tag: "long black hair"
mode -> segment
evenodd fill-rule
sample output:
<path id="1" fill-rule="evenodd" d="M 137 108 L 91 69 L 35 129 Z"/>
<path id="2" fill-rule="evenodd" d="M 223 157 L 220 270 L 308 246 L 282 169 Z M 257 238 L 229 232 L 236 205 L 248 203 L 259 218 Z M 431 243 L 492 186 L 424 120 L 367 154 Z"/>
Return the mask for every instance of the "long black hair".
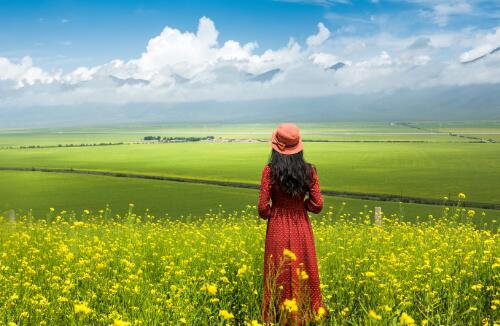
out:
<path id="1" fill-rule="evenodd" d="M 311 173 L 314 166 L 304 160 L 303 151 L 301 151 L 295 154 L 282 154 L 277 151 L 272 149 L 269 161 L 271 181 L 274 183 L 279 185 L 281 191 L 294 197 L 300 197 L 306 194 L 309 190 L 312 179 Z"/>

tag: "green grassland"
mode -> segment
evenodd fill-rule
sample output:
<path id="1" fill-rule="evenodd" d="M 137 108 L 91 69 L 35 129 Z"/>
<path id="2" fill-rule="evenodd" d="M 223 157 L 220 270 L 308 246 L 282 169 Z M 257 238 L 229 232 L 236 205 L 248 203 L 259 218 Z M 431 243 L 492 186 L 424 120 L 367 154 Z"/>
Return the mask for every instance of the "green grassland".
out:
<path id="1" fill-rule="evenodd" d="M 219 138 L 245 138 L 268 139 L 276 124 L 200 124 L 194 125 L 186 124 L 164 125 L 140 125 L 117 127 L 83 128 L 8 129 L 0 130 L 0 147 L 39 145 L 44 146 L 63 144 L 91 144 L 105 142 L 133 142 L 141 140 L 145 135 L 166 136 L 204 136 L 211 135 Z M 307 140 L 320 140 L 355 141 L 372 140 L 381 141 L 385 140 L 412 141 L 461 142 L 468 140 L 457 137 L 448 136 L 448 131 L 459 131 L 465 128 L 463 124 L 446 124 L 424 123 L 415 125 L 441 133 L 431 134 L 427 131 L 413 128 L 395 123 L 379 122 L 355 123 L 340 122 L 336 123 L 300 123 L 303 138 Z M 472 132 L 496 133 L 500 132 L 500 123 L 485 123 L 482 124 L 465 125 Z"/>
<path id="2" fill-rule="evenodd" d="M 439 199 L 445 196 L 454 196 L 460 192 L 466 193 L 470 201 L 500 203 L 500 168 L 500 144 L 445 143 L 308 143 L 304 145 L 306 158 L 317 166 L 323 189 L 358 192 L 390 194 Z M 138 173 L 215 180 L 221 180 L 259 184 L 261 170 L 268 158 L 270 150 L 268 143 L 179 143 L 67 148 L 56 148 L 5 150 L 0 151 L 0 167 L 20 167 L 67 168 Z"/>
<path id="3" fill-rule="evenodd" d="M 415 125 L 422 128 L 445 132 L 491 132 L 498 133 L 500 130 L 500 121 L 494 120 L 489 121 L 440 121 L 442 122 L 434 121 L 422 122 L 412 123 Z"/>
<path id="4" fill-rule="evenodd" d="M 123 213 L 127 211 L 129 203 L 134 203 L 138 211 L 149 210 L 160 216 L 167 214 L 173 216 L 193 214 L 200 215 L 212 209 L 217 210 L 220 203 L 228 211 L 242 208 L 249 204 L 256 205 L 256 190 L 185 183 L 109 177 L 36 172 L 10 172 L 0 171 L 0 177 L 2 181 L 0 211 L 14 208 L 21 213 L 27 213 L 31 208 L 34 215 L 42 215 L 47 212 L 50 207 L 80 212 L 85 209 L 97 211 L 109 205 L 114 212 Z"/>
<path id="5" fill-rule="evenodd" d="M 448 131 L 467 130 L 478 133 L 494 133 L 500 130 L 498 121 L 488 122 L 422 122 L 411 124 L 419 128 L 387 123 L 305 123 L 300 125 L 304 140 L 328 140 L 348 142 L 305 142 L 305 158 L 317 166 L 322 189 L 366 193 L 389 194 L 438 199 L 448 196 L 453 200 L 460 191 L 466 194 L 469 201 L 500 204 L 500 143 L 471 143 L 466 139 L 447 135 Z M 147 135 L 162 136 L 203 136 L 212 135 L 218 138 L 251 138 L 268 139 L 275 124 L 218 125 L 146 125 L 100 128 L 0 130 L 0 148 L 8 146 L 52 146 L 60 144 L 126 143 L 114 146 L 64 147 L 28 149 L 0 149 L 0 167 L 68 168 L 131 173 L 258 184 L 262 167 L 267 161 L 270 152 L 269 143 L 213 143 L 207 142 L 132 144 Z M 150 209 L 158 214 L 182 215 L 202 214 L 210 209 L 218 209 L 220 203 L 225 210 L 237 209 L 256 202 L 257 191 L 253 190 L 195 184 L 133 179 L 34 172 L 4 172 L 0 173 L 0 211 L 13 208 L 23 210 L 31 208 L 38 213 L 46 212 L 49 207 L 80 210 L 86 209 L 99 210 L 109 203 L 117 212 L 126 210 L 131 201 L 140 209 Z M 345 211 L 354 214 L 368 207 L 381 206 L 389 213 L 404 213 L 408 216 L 439 214 L 443 207 L 327 197 L 327 205 L 338 209 L 346 201 Z M 495 211 L 490 211 L 487 216 L 497 216 Z M 423 143 L 402 141 L 425 141 Z"/>
<path id="6" fill-rule="evenodd" d="M 79 212 L 86 210 L 96 212 L 108 206 L 113 213 L 123 214 L 128 211 L 130 202 L 134 204 L 136 212 L 143 212 L 147 209 L 152 214 L 159 216 L 167 215 L 175 218 L 189 215 L 200 216 L 210 211 L 223 211 L 230 212 L 242 209 L 248 205 L 256 206 L 258 195 L 258 190 L 177 182 L 121 178 L 103 176 L 63 174 L 40 172 L 14 172 L 0 171 L 0 178 L 2 182 L 0 189 L 0 213 L 15 208 L 16 214 L 26 214 L 31 210 L 35 216 L 43 216 L 49 213 L 49 208 Z M 361 211 L 373 215 L 373 208 L 380 205 L 387 216 L 395 214 L 409 221 L 426 220 L 430 214 L 437 218 L 443 214 L 443 206 L 377 201 L 325 196 L 324 211 L 319 215 L 328 215 L 329 210 L 334 213 L 329 218 L 334 219 L 345 213 L 357 218 Z M 483 212 L 487 215 L 482 219 L 473 219 L 478 225 L 496 227 L 496 223 L 500 223 L 500 210 L 475 210 L 479 217 Z"/>

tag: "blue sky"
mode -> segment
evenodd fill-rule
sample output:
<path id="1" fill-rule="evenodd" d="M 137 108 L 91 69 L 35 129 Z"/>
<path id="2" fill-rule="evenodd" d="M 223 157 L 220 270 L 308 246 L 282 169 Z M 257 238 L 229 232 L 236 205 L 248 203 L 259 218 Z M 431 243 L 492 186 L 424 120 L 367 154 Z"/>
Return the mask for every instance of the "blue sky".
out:
<path id="1" fill-rule="evenodd" d="M 459 30 L 466 27 L 477 28 L 492 28 L 499 24 L 500 14 L 500 1 L 469 2 L 470 11 L 448 14 L 446 24 L 437 24 L 433 18 L 433 6 L 437 3 L 458 3 L 462 1 L 344 1 L 283 1 L 263 0 L 241 1 L 236 0 L 200 1 L 94 1 L 43 0 L 39 1 L 2 1 L 0 6 L 0 56 L 15 59 L 28 55 L 32 57 L 35 63 L 46 69 L 71 69 L 83 65 L 98 65 L 118 57 L 126 60 L 140 55 L 150 38 L 158 34 L 167 25 L 183 30 L 195 30 L 200 17 L 208 16 L 216 23 L 220 41 L 234 39 L 243 43 L 255 41 L 260 45 L 258 51 L 285 46 L 290 36 L 302 42 L 316 30 L 316 24 L 321 21 L 334 33 L 359 36 L 385 32 L 398 36 L 404 36 L 423 32 Z"/>
<path id="2" fill-rule="evenodd" d="M 500 1 L 464 0 L 390 0 L 356 1 L 352 0 L 150 1 L 68 1 L 12 1 L 0 0 L 0 107 L 44 105 L 77 105 L 91 101 L 98 103 L 123 104 L 152 101 L 168 103 L 211 100 L 222 101 L 324 96 L 342 93 L 360 93 L 390 91 L 401 88 L 417 88 L 488 83 L 500 83 Z"/>

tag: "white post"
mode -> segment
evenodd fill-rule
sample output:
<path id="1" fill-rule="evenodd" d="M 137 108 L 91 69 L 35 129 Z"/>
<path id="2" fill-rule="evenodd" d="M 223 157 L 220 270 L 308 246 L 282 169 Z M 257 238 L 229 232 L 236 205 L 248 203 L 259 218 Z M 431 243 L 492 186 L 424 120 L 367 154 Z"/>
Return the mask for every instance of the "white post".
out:
<path id="1" fill-rule="evenodd" d="M 380 226 L 381 226 L 382 220 L 382 212 L 381 207 L 375 207 L 374 211 L 375 225 Z"/>
<path id="2" fill-rule="evenodd" d="M 8 216 L 9 222 L 13 223 L 14 221 L 15 223 L 15 211 L 12 209 L 8 211 Z"/>

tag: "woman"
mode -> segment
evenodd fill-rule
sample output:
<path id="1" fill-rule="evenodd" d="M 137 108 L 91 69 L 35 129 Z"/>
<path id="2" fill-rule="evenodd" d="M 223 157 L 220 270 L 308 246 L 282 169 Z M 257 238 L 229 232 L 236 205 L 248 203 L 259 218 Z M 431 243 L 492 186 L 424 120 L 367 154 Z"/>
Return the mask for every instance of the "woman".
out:
<path id="1" fill-rule="evenodd" d="M 315 167 L 303 160 L 303 146 L 298 128 L 295 124 L 285 123 L 278 126 L 272 135 L 272 150 L 269 162 L 264 168 L 262 172 L 258 209 L 259 216 L 268 221 L 266 233 L 264 265 L 264 295 L 262 305 L 262 317 L 265 323 L 276 322 L 281 323 L 291 321 L 294 325 L 308 322 L 313 318 L 320 318 L 327 313 L 322 301 L 313 233 L 307 211 L 318 213 L 322 210 L 323 202 Z M 310 195 L 304 200 L 306 194 Z"/>

